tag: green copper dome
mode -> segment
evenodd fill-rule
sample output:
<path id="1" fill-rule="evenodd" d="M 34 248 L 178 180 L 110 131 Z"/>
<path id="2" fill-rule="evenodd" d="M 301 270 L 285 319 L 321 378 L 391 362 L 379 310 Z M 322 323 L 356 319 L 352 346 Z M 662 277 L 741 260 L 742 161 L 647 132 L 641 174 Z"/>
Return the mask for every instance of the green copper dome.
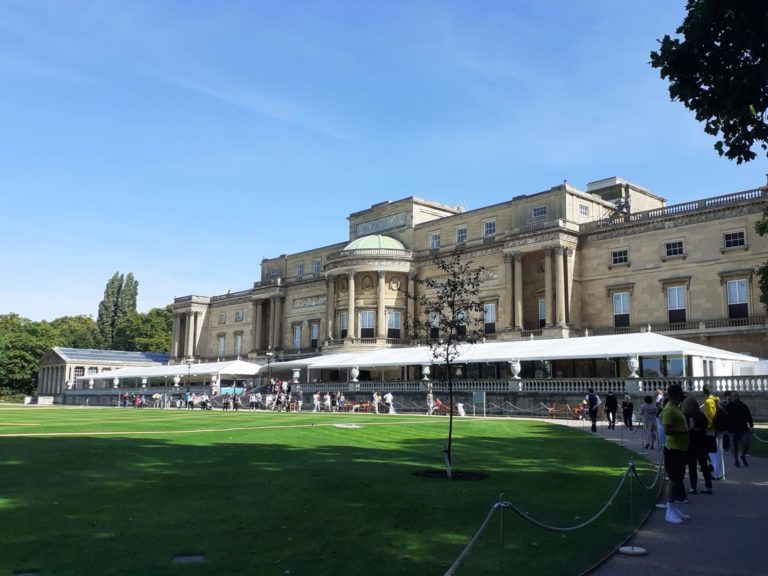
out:
<path id="1" fill-rule="evenodd" d="M 344 249 L 345 251 L 367 249 L 386 249 L 405 250 L 404 245 L 399 241 L 391 237 L 380 235 L 370 235 L 358 238 L 347 245 Z"/>

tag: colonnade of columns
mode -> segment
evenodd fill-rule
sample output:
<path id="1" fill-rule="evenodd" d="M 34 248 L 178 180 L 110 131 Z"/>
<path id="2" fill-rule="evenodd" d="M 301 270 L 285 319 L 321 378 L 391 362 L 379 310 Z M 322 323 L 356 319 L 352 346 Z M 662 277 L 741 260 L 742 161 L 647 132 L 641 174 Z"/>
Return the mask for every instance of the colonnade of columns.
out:
<path id="1" fill-rule="evenodd" d="M 174 314 L 173 323 L 172 357 L 178 357 L 183 356 L 187 357 L 192 356 L 196 356 L 196 345 L 199 340 L 200 334 L 202 330 L 201 312 L 197 311 L 189 310 L 182 313 Z"/>
<path id="2" fill-rule="evenodd" d="M 62 392 L 64 388 L 65 376 L 65 366 L 46 366 L 41 368 L 40 369 L 38 375 L 38 392 L 41 394 L 50 394 Z"/>
<path id="3" fill-rule="evenodd" d="M 563 246 L 544 247 L 544 288 L 545 310 L 545 327 L 565 327 L 569 320 L 568 309 L 566 299 L 566 286 L 572 286 L 574 249 Z M 505 286 L 508 297 L 511 301 L 508 307 L 507 325 L 516 329 L 524 328 L 523 285 L 523 272 L 522 261 L 524 253 L 505 254 L 506 269 L 505 274 Z M 567 269 L 565 264 L 566 258 L 568 262 Z"/>

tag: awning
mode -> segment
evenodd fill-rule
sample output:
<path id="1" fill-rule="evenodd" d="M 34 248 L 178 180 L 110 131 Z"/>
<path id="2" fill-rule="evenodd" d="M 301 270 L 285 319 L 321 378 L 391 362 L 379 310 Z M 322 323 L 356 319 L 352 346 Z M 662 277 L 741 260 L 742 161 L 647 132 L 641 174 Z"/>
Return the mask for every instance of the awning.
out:
<path id="1" fill-rule="evenodd" d="M 570 338 L 499 341 L 459 345 L 457 358 L 452 362 L 457 364 L 493 362 L 505 362 L 515 358 L 521 361 L 545 360 L 625 358 L 631 354 L 647 357 L 674 356 L 690 356 L 729 361 L 756 362 L 757 358 L 665 336 L 651 332 L 629 334 Z M 282 367 L 318 369 L 327 368 L 350 368 L 355 366 L 365 368 L 381 368 L 397 366 L 436 364 L 442 363 L 435 360 L 428 346 L 405 348 L 390 348 L 356 354 L 349 353 L 321 356 L 301 360 L 302 364 L 290 363 L 278 363 Z"/>
<path id="2" fill-rule="evenodd" d="M 78 381 L 101 380 L 107 380 L 132 378 L 160 378 L 164 377 L 171 378 L 177 375 L 183 377 L 189 375 L 194 378 L 216 376 L 233 376 L 252 377 L 258 374 L 261 365 L 240 360 L 224 362 L 200 363 L 190 365 L 180 364 L 164 366 L 144 367 L 134 368 L 130 367 L 96 374 L 88 374 L 78 377 Z"/>

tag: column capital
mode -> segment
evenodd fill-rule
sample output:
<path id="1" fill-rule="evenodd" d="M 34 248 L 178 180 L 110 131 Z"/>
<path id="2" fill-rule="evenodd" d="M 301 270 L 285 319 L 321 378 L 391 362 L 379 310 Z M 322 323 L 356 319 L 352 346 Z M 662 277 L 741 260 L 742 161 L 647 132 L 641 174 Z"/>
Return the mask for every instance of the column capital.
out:
<path id="1" fill-rule="evenodd" d="M 346 273 L 348 277 L 349 278 L 354 279 L 356 272 L 354 271 L 348 271 Z"/>
<path id="2" fill-rule="evenodd" d="M 504 255 L 504 259 L 505 263 L 513 263 L 517 260 L 521 259 L 522 256 L 521 253 L 505 253 Z"/>
<path id="3" fill-rule="evenodd" d="M 564 252 L 568 257 L 572 256 L 575 252 L 575 248 L 571 247 L 565 247 L 564 250 Z"/>
<path id="4" fill-rule="evenodd" d="M 380 279 L 384 279 L 386 275 L 386 271 L 382 270 L 379 270 L 378 273 Z"/>

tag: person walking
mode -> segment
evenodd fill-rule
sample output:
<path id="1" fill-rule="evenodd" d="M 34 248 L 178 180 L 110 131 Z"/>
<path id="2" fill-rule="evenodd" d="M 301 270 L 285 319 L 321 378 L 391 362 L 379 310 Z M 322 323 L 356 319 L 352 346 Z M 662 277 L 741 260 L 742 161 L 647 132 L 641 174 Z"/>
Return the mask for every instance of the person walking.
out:
<path id="1" fill-rule="evenodd" d="M 379 401 L 379 395 L 377 391 L 373 391 L 372 402 L 372 406 L 375 414 L 379 413 L 378 409 Z"/>
<path id="2" fill-rule="evenodd" d="M 754 427 L 754 424 L 751 413 L 747 405 L 741 401 L 739 392 L 733 391 L 731 401 L 727 404 L 726 409 L 729 415 L 729 428 L 731 431 L 731 448 L 734 459 L 734 465 L 739 468 L 741 460 L 745 467 L 748 466 L 746 455 L 751 445 L 751 432 Z"/>
<path id="3" fill-rule="evenodd" d="M 601 403 L 599 396 L 595 393 L 593 388 L 589 388 L 585 400 L 588 408 L 590 421 L 591 421 L 591 431 L 596 433 L 597 429 L 597 422 L 598 408 Z"/>
<path id="4" fill-rule="evenodd" d="M 657 430 L 657 424 L 658 408 L 652 396 L 646 395 L 640 410 L 640 418 L 643 428 L 643 434 L 647 437 L 645 449 L 654 449 L 658 437 Z"/>
<path id="5" fill-rule="evenodd" d="M 689 440 L 689 430 L 683 413 L 679 407 L 685 398 L 681 385 L 671 384 L 668 388 L 668 395 L 669 399 L 661 414 L 661 421 L 664 427 L 665 438 L 664 453 L 664 462 L 665 470 L 669 479 L 667 486 L 667 500 L 665 520 L 673 524 L 680 524 L 691 518 L 676 506 L 676 502 L 686 500 L 683 480 L 684 480 Z"/>
<path id="6" fill-rule="evenodd" d="M 387 408 L 389 414 L 392 415 L 396 414 L 394 403 L 394 398 L 392 392 L 387 392 L 384 397 L 384 402 Z"/>
<path id="7" fill-rule="evenodd" d="M 690 433 L 688 452 L 688 471 L 690 486 L 688 494 L 698 494 L 697 484 L 698 478 L 697 468 L 701 469 L 705 486 L 700 493 L 707 494 L 712 494 L 712 478 L 707 459 L 707 421 L 696 400 L 691 395 L 683 400 L 682 411 L 687 420 Z"/>
<path id="8" fill-rule="evenodd" d="M 609 429 L 615 429 L 616 415 L 618 406 L 617 397 L 613 391 L 609 391 L 606 396 L 605 401 L 605 411 Z"/>
<path id="9" fill-rule="evenodd" d="M 294 392 L 294 396 L 296 404 L 296 412 L 299 413 L 302 411 L 303 399 L 303 392 L 301 386 L 297 385 Z"/>
<path id="10" fill-rule="evenodd" d="M 427 415 L 429 416 L 433 415 L 433 413 L 435 406 L 434 397 L 431 389 L 427 393 L 426 401 L 427 403 Z"/>
<path id="11" fill-rule="evenodd" d="M 634 407 L 630 394 L 625 394 L 622 404 L 622 411 L 624 426 L 630 430 L 630 431 L 634 431 L 633 424 L 633 419 Z"/>
<path id="12" fill-rule="evenodd" d="M 722 442 L 722 431 L 718 430 L 715 421 L 718 411 L 718 407 L 723 410 L 718 397 L 712 393 L 709 385 L 704 385 L 702 388 L 705 398 L 702 410 L 708 422 L 707 430 L 707 434 L 715 437 L 714 451 L 709 453 L 709 459 L 712 465 L 713 479 L 718 480 L 723 479 L 725 475 Z"/>

